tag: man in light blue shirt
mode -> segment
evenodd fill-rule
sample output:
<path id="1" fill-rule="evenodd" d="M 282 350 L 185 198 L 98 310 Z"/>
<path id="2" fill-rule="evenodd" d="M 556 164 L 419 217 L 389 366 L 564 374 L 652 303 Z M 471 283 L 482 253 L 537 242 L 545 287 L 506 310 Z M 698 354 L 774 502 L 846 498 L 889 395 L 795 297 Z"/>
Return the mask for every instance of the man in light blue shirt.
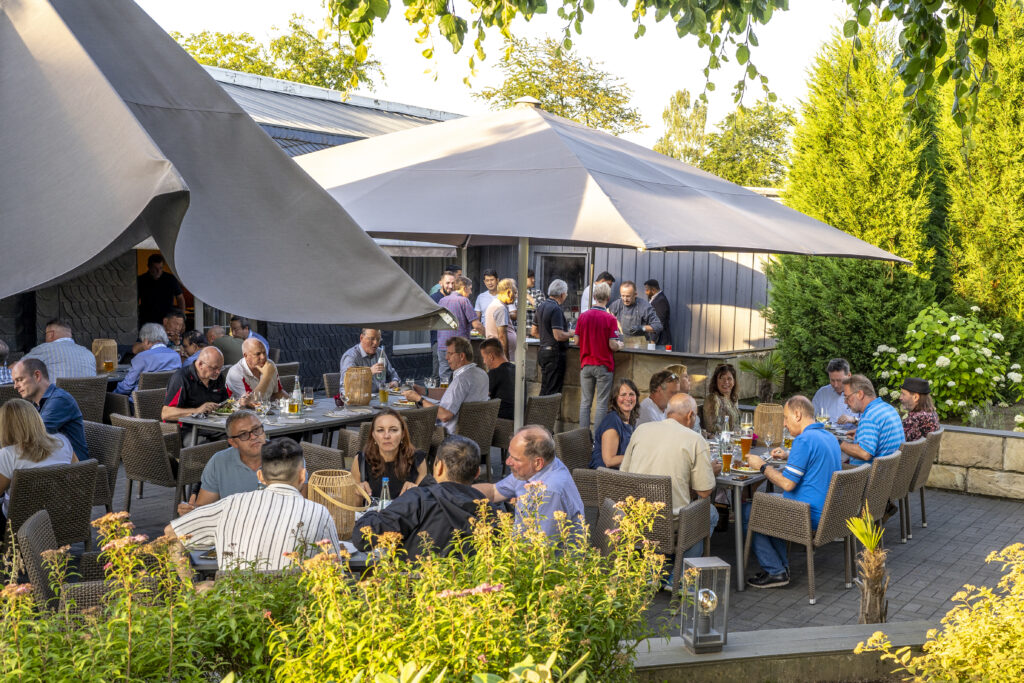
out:
<path id="1" fill-rule="evenodd" d="M 340 372 L 342 383 L 348 369 L 352 367 L 370 367 L 372 374 L 372 391 L 377 392 L 380 388 L 379 378 L 382 373 L 385 377 L 385 381 L 394 388 L 398 386 L 399 378 L 397 372 L 385 354 L 384 363 L 378 363 L 378 352 L 381 342 L 381 331 L 373 328 L 364 328 L 360 331 L 359 342 L 345 352 L 340 359 Z"/>
<path id="2" fill-rule="evenodd" d="M 45 329 L 45 343 L 35 346 L 23 358 L 37 358 L 45 364 L 51 381 L 64 377 L 96 377 L 96 356 L 88 349 L 73 342 L 71 326 L 63 320 L 55 319 L 48 322 Z"/>
<path id="3" fill-rule="evenodd" d="M 129 395 L 137 388 L 140 375 L 144 372 L 158 372 L 175 370 L 181 367 L 181 357 L 177 351 L 168 347 L 168 338 L 162 325 L 155 323 L 146 323 L 140 330 L 140 342 L 144 350 L 136 355 L 132 360 L 129 372 L 118 384 L 113 393 Z"/>
<path id="4" fill-rule="evenodd" d="M 901 419 L 897 410 L 877 396 L 872 383 L 864 375 L 854 375 L 844 381 L 844 392 L 846 401 L 850 408 L 861 413 L 855 433 L 853 442 L 842 442 L 841 447 L 843 454 L 849 457 L 850 464 L 857 465 L 869 463 L 876 457 L 888 456 L 900 449 L 905 435 Z"/>
<path id="5" fill-rule="evenodd" d="M 263 344 L 268 356 L 270 352 L 268 341 L 250 328 L 250 321 L 246 318 L 233 315 L 230 319 L 230 326 L 231 336 L 243 341 L 249 338 L 256 338 Z"/>
<path id="6" fill-rule="evenodd" d="M 564 513 L 566 521 L 578 530 L 584 522 L 584 509 L 581 497 L 568 469 L 555 455 L 555 445 L 551 435 L 546 428 L 536 425 L 526 425 L 516 433 L 509 444 L 507 463 L 513 473 L 496 484 L 479 483 L 474 486 L 493 502 L 497 503 L 516 498 L 515 514 L 517 525 L 524 526 L 523 511 L 536 509 L 539 526 L 549 538 L 559 537 L 557 513 Z"/>
<path id="7" fill-rule="evenodd" d="M 850 364 L 845 359 L 836 358 L 829 361 L 826 368 L 829 384 L 821 387 L 815 394 L 812 401 L 815 415 L 827 414 L 832 422 L 841 425 L 851 425 L 855 423 L 860 413 L 851 409 L 846 403 L 843 391 L 843 381 L 851 376 Z"/>

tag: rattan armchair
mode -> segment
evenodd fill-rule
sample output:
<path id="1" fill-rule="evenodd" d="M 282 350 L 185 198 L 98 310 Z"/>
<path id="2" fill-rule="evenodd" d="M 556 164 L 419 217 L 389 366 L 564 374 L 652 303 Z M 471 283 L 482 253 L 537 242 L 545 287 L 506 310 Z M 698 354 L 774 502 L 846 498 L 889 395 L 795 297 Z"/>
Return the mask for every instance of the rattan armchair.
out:
<path id="1" fill-rule="evenodd" d="M 171 377 L 175 371 L 148 372 L 140 372 L 138 384 L 136 389 L 144 391 L 149 390 L 160 389 L 166 391 Z"/>
<path id="2" fill-rule="evenodd" d="M 458 420 L 455 433 L 476 442 L 481 451 L 481 461 L 485 466 L 487 480 L 491 481 L 490 460 L 490 450 L 496 423 L 498 411 L 500 407 L 500 399 L 492 399 L 485 401 L 467 401 L 462 403 L 458 412 Z"/>
<path id="3" fill-rule="evenodd" d="M 304 440 L 301 445 L 304 457 L 307 476 L 321 470 L 347 470 L 345 462 L 345 455 L 342 450 L 312 443 Z"/>
<path id="4" fill-rule="evenodd" d="M 845 587 L 852 587 L 851 565 L 853 550 L 851 535 L 846 526 L 846 520 L 859 514 L 871 468 L 866 465 L 853 469 L 843 470 L 833 473 L 817 529 L 811 527 L 810 504 L 759 491 L 755 493 L 748 524 L 741 571 L 745 572 L 751 548 L 753 532 L 805 545 L 807 558 L 809 604 L 815 604 L 814 549 L 839 538 L 843 538 L 845 555 Z"/>
<path id="5" fill-rule="evenodd" d="M 93 422 L 86 420 L 84 424 L 85 436 L 90 458 L 97 460 L 98 466 L 93 505 L 103 505 L 108 513 L 113 510 L 113 496 L 116 485 L 118 471 L 121 463 L 121 453 L 125 436 L 125 430 L 121 427 Z"/>
<path id="6" fill-rule="evenodd" d="M 523 425 L 539 425 L 544 427 L 553 434 L 555 430 L 555 424 L 559 414 L 561 399 L 561 393 L 544 396 L 527 396 L 524 413 Z M 503 455 L 508 449 L 509 444 L 514 434 L 514 421 L 510 419 L 496 418 L 494 434 L 491 446 L 502 449 Z"/>
<path id="7" fill-rule="evenodd" d="M 768 403 L 762 403 L 755 407 L 754 414 L 753 431 L 762 439 L 766 436 L 771 436 L 773 444 L 781 446 L 784 423 L 783 405 Z"/>
<path id="8" fill-rule="evenodd" d="M 177 505 L 179 501 L 187 500 L 187 495 L 191 495 L 192 488 L 200 483 L 203 471 L 211 458 L 217 453 L 230 447 L 226 440 L 215 441 L 181 449 L 178 464 L 176 479 L 176 492 L 172 510 L 172 519 L 177 513 Z M 186 485 L 190 489 L 186 494 Z"/>
<path id="9" fill-rule="evenodd" d="M 17 541 L 21 559 L 39 608 L 56 608 L 59 603 L 51 584 L 50 573 L 42 557 L 44 551 L 60 548 L 47 510 L 39 510 L 30 516 L 17 530 Z M 100 552 L 86 552 L 78 559 L 76 571 L 83 581 L 74 583 L 64 583 L 61 587 L 61 603 L 66 602 L 73 596 L 76 610 L 98 605 L 106 591 L 103 568 L 99 558 Z"/>
<path id="10" fill-rule="evenodd" d="M 134 416 L 142 419 L 162 421 L 162 410 L 166 396 L 166 390 L 159 388 L 145 389 L 147 390 L 137 389 L 133 392 L 133 399 L 135 410 Z M 177 427 L 172 422 L 171 425 Z"/>
<path id="11" fill-rule="evenodd" d="M 909 492 L 919 491 L 921 504 L 921 521 L 922 527 L 927 528 L 925 501 L 925 487 L 929 478 L 931 469 L 938 457 L 941 440 L 944 429 L 940 428 L 926 436 L 926 448 L 921 458 L 920 464 L 914 477 Z M 908 496 L 907 524 L 910 528 L 909 494 Z M 910 533 L 908 529 L 908 538 Z"/>
<path id="12" fill-rule="evenodd" d="M 597 507 L 600 501 L 599 494 L 597 470 L 588 468 L 576 468 L 571 470 L 571 475 L 585 508 L 593 508 Z"/>
<path id="13" fill-rule="evenodd" d="M 586 428 L 580 428 L 566 432 L 555 434 L 554 438 L 556 453 L 568 469 L 572 470 L 578 468 L 587 469 L 590 465 L 590 459 L 593 448 L 593 443 L 590 430 Z"/>
<path id="14" fill-rule="evenodd" d="M 909 531 L 909 513 L 908 498 L 911 484 L 927 447 L 926 439 L 922 438 L 912 442 L 906 442 L 902 445 L 900 462 L 894 480 L 889 502 L 899 507 L 900 523 L 900 542 L 905 543 L 912 537 Z"/>
<path id="15" fill-rule="evenodd" d="M 126 429 L 125 442 L 121 453 L 127 480 L 125 510 L 130 512 L 131 496 L 134 482 L 147 482 L 177 490 L 177 479 L 174 469 L 177 465 L 181 448 L 178 434 L 166 434 L 162 432 L 159 421 L 116 415 L 111 415 L 112 424 Z M 175 511 L 178 500 L 174 500 Z"/>
<path id="16" fill-rule="evenodd" d="M 277 363 L 276 366 L 279 377 L 290 376 L 295 376 L 299 375 L 299 370 L 300 362 L 289 362 L 287 363 Z"/>
<path id="17" fill-rule="evenodd" d="M 292 393 L 295 387 L 298 376 L 294 374 L 288 375 L 279 375 L 279 380 L 282 390 L 290 394 Z"/>
<path id="18" fill-rule="evenodd" d="M 892 492 L 901 457 L 901 452 L 897 451 L 887 456 L 876 457 L 871 461 L 869 478 L 864 495 L 864 502 L 867 506 L 873 519 L 880 520 L 884 514 Z"/>
<path id="19" fill-rule="evenodd" d="M 131 405 L 129 401 L 129 397 L 126 395 L 109 392 L 105 395 L 103 414 L 103 422 L 110 425 L 110 415 L 117 414 L 127 416 L 131 416 Z"/>
<path id="20" fill-rule="evenodd" d="M 416 448 L 430 454 L 437 421 L 438 405 L 429 405 L 423 408 L 409 409 L 400 411 L 408 426 L 411 441 Z"/>
<path id="21" fill-rule="evenodd" d="M 61 545 L 84 542 L 87 550 L 91 547 L 91 529 L 90 525 L 98 463 L 91 459 L 82 462 L 56 465 L 38 468 L 15 470 L 11 479 L 8 518 L 9 529 L 15 534 L 32 515 L 41 510 L 46 510 L 49 514 L 57 543 Z"/>
<path id="22" fill-rule="evenodd" d="M 4 384 L 0 386 L 0 405 L 13 398 L 20 398 L 20 393 L 15 389 L 13 384 Z"/>
<path id="23" fill-rule="evenodd" d="M 337 372 L 333 373 L 323 373 L 323 383 L 325 392 L 327 397 L 333 397 L 339 395 L 341 386 L 341 377 L 340 373 Z"/>
<path id="24" fill-rule="evenodd" d="M 61 377 L 56 380 L 57 387 L 67 391 L 76 401 L 83 415 L 83 419 L 92 422 L 102 422 L 106 394 L 107 382 L 106 375 L 89 377 Z"/>

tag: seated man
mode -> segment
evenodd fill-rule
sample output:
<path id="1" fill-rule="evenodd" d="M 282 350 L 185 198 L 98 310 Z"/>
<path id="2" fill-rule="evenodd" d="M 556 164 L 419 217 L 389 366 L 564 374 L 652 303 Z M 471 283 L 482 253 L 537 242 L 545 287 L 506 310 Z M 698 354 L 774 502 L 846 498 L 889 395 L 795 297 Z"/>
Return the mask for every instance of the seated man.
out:
<path id="1" fill-rule="evenodd" d="M 335 524 L 328 510 L 320 504 L 305 499 L 298 489 L 306 477 L 301 446 L 287 437 L 264 445 L 261 455 L 262 466 L 256 475 L 265 489 L 228 496 L 194 510 L 170 523 L 164 530 L 169 538 L 188 536 L 191 546 L 216 546 L 219 568 L 246 567 L 250 565 L 262 570 L 279 570 L 287 567 L 291 562 L 283 553 L 304 550 L 309 554 L 315 554 L 316 543 L 327 538 L 333 552 L 338 552 L 338 541 Z"/>
<path id="2" fill-rule="evenodd" d="M 805 396 L 797 395 L 790 398 L 784 406 L 784 424 L 794 438 L 786 466 L 780 471 L 768 466 L 763 459 L 751 453 L 747 459 L 748 466 L 758 470 L 776 487 L 782 490 L 782 497 L 809 503 L 812 527 L 817 528 L 833 474 L 842 468 L 840 451 L 836 438 L 824 429 L 823 424 L 816 422 L 812 403 Z M 789 570 L 785 540 L 754 533 L 751 541 L 754 553 L 763 570 L 747 581 L 748 585 L 758 588 L 782 587 L 789 583 Z M 749 519 L 751 503 L 747 502 L 743 508 L 744 525 Z M 776 448 L 773 455 L 784 455 L 784 449 Z"/>
<path id="3" fill-rule="evenodd" d="M 254 392 L 265 393 L 272 393 L 272 398 L 277 399 L 287 396 L 279 380 L 276 366 L 268 360 L 264 345 L 258 339 L 250 338 L 243 341 L 243 358 L 229 369 L 226 379 L 226 386 L 230 396 L 237 398 L 245 405 L 252 403 L 251 396 Z"/>
<path id="4" fill-rule="evenodd" d="M 523 504 L 531 505 L 526 497 L 530 489 L 528 485 L 534 481 L 544 484 L 544 490 L 529 495 L 540 495 L 538 510 L 540 528 L 550 537 L 557 537 L 559 532 L 555 512 L 564 512 L 570 524 L 575 526 L 584 524 L 584 509 L 581 497 L 569 471 L 560 459 L 556 458 L 554 440 L 546 428 L 538 425 L 526 425 L 516 432 L 509 445 L 509 453 L 506 463 L 510 466 L 511 474 L 496 484 L 480 483 L 474 485 L 492 502 L 497 503 L 516 498 L 516 522 L 521 525 Z"/>
<path id="5" fill-rule="evenodd" d="M 165 421 L 173 421 L 195 413 L 208 413 L 228 398 L 223 369 L 224 363 L 222 353 L 216 347 L 205 347 L 198 354 L 196 361 L 177 370 L 170 378 L 165 398 L 165 404 L 161 412 L 161 419 Z"/>
<path id="6" fill-rule="evenodd" d="M 61 319 L 55 319 L 48 322 L 45 329 L 45 342 L 32 348 L 22 359 L 36 358 L 45 363 L 51 382 L 63 377 L 92 377 L 96 375 L 96 357 L 89 349 L 74 342 L 70 325 Z"/>
<path id="7" fill-rule="evenodd" d="M 487 374 L 472 361 L 473 351 L 470 341 L 462 337 L 453 337 L 446 342 L 446 358 L 453 373 L 451 383 L 439 402 L 426 398 L 414 390 L 409 390 L 404 393 L 405 399 L 416 403 L 420 408 L 428 402 L 439 404 L 438 419 L 450 435 L 455 433 L 458 421 L 458 412 L 465 401 L 485 401 L 489 399 L 489 379 Z"/>
<path id="8" fill-rule="evenodd" d="M 155 323 L 147 323 L 140 329 L 140 335 L 142 350 L 131 360 L 131 368 L 124 378 L 117 385 L 113 393 L 129 395 L 137 388 L 140 375 L 144 372 L 159 372 L 179 369 L 181 365 L 181 358 L 178 352 L 168 347 L 168 338 L 162 326 Z"/>
<path id="9" fill-rule="evenodd" d="M 197 359 L 200 351 L 208 346 L 207 338 L 203 333 L 198 330 L 191 330 L 184 335 L 182 346 L 186 356 L 183 365 L 188 365 L 194 363 Z"/>
<path id="10" fill-rule="evenodd" d="M 39 411 L 48 433 L 64 435 L 70 443 L 79 461 L 89 458 L 84 429 L 83 415 L 74 397 L 50 382 L 47 366 L 37 358 L 24 358 L 13 366 L 12 373 L 14 386 L 22 398 L 34 404 Z"/>
<path id="11" fill-rule="evenodd" d="M 250 322 L 247 318 L 236 316 L 231 316 L 229 323 L 231 336 L 243 342 L 248 339 L 253 338 L 259 340 L 263 345 L 266 353 L 269 355 L 269 344 L 267 340 L 250 328 Z"/>
<path id="12" fill-rule="evenodd" d="M 208 344 L 217 348 L 221 351 L 224 357 L 225 366 L 230 367 L 234 365 L 242 359 L 243 353 L 242 348 L 243 340 L 237 339 L 227 334 L 222 326 L 214 325 L 207 330 L 206 335 Z"/>
<path id="13" fill-rule="evenodd" d="M 677 393 L 667 403 L 667 416 L 664 420 L 646 423 L 637 427 L 630 440 L 620 470 L 629 473 L 670 476 L 672 483 L 672 513 L 676 514 L 691 502 L 691 491 L 701 498 L 709 498 L 715 487 L 715 469 L 712 465 L 708 445 L 701 435 L 693 430 L 697 408 L 694 399 L 687 394 Z M 703 552 L 703 540 L 699 542 L 684 552 L 684 557 L 700 557 Z M 712 505 L 710 515 L 710 529 L 714 530 L 719 518 L 717 509 Z"/>
<path id="14" fill-rule="evenodd" d="M 860 414 L 857 427 L 853 433 L 854 443 L 844 441 L 841 445 L 842 453 L 849 458 L 850 465 L 859 465 L 870 463 L 874 458 L 890 455 L 900 449 L 904 439 L 904 432 L 901 418 L 895 408 L 877 396 L 871 381 L 863 375 L 854 375 L 843 380 L 843 388 L 846 402 L 850 409 Z"/>
<path id="15" fill-rule="evenodd" d="M 381 332 L 373 328 L 363 328 L 360 333 L 359 342 L 344 353 L 341 358 L 340 365 L 340 373 L 342 382 L 349 367 L 370 367 L 373 376 L 372 383 L 372 391 L 377 392 L 380 388 L 379 375 L 384 374 L 392 389 L 398 386 L 399 376 L 390 361 L 385 355 L 384 363 L 378 363 L 378 352 L 381 342 Z"/>
<path id="16" fill-rule="evenodd" d="M 183 354 L 184 349 L 183 344 L 183 337 L 186 330 L 186 325 L 184 312 L 180 309 L 171 309 L 163 316 L 161 324 L 167 336 L 167 346 L 178 352 L 182 359 L 186 358 L 188 354 Z M 140 340 L 135 343 L 132 348 L 132 352 L 136 354 L 141 353 L 146 347 L 144 346 L 140 336 Z"/>
<path id="17" fill-rule="evenodd" d="M 486 498 L 471 485 L 479 472 L 480 452 L 476 443 L 463 436 L 448 436 L 438 449 L 433 468 L 434 484 L 411 488 L 395 499 L 382 511 L 371 510 L 358 519 L 352 537 L 352 543 L 361 551 L 369 550 L 370 546 L 362 530 L 369 528 L 376 535 L 389 531 L 401 533 L 406 552 L 410 558 L 423 554 L 427 548 L 435 549 L 440 556 L 447 556 L 451 550 L 452 537 L 457 530 L 467 536 L 470 532 L 470 519 L 478 514 L 480 501 Z"/>
<path id="18" fill-rule="evenodd" d="M 649 385 L 649 396 L 640 403 L 636 427 L 649 422 L 657 422 L 666 419 L 666 410 L 670 399 L 681 391 L 679 377 L 670 370 L 663 370 L 652 375 Z"/>
<path id="19" fill-rule="evenodd" d="M 498 339 L 488 338 L 481 343 L 479 351 L 487 370 L 489 381 L 489 395 L 491 399 L 497 398 L 501 400 L 498 417 L 510 420 L 514 418 L 515 393 L 515 366 L 508 360 Z"/>
<path id="20" fill-rule="evenodd" d="M 851 376 L 850 366 L 847 360 L 840 358 L 834 358 L 827 364 L 826 371 L 830 383 L 819 388 L 812 399 L 815 415 L 827 414 L 832 422 L 841 425 L 854 425 L 857 421 L 859 415 L 846 404 L 843 387 L 843 381 Z"/>

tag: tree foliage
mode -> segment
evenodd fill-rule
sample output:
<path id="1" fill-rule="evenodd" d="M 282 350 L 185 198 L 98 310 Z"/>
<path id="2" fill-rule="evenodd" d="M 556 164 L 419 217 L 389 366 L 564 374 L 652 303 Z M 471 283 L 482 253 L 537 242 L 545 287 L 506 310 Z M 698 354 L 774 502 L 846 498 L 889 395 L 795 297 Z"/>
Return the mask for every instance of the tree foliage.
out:
<path id="1" fill-rule="evenodd" d="M 600 64 L 579 56 L 570 50 L 562 50 L 555 39 L 546 38 L 537 42 L 513 40 L 499 67 L 505 79 L 499 87 L 481 89 L 473 96 L 487 101 L 493 109 L 509 108 L 518 98 L 535 97 L 546 111 L 615 134 L 640 130 L 645 127 L 638 111 L 629 105 L 632 92 L 621 79 L 601 69 Z"/>
<path id="2" fill-rule="evenodd" d="M 699 165 L 702 169 L 735 183 L 746 186 L 778 187 L 785 177 L 789 160 L 789 135 L 797 120 L 791 107 L 775 105 L 764 99 L 751 108 L 741 106 L 726 116 L 718 131 L 706 137 L 706 149 Z"/>
<path id="3" fill-rule="evenodd" d="M 658 139 L 653 148 L 657 152 L 677 159 L 691 165 L 699 165 L 705 149 L 707 106 L 703 101 L 698 100 L 691 103 L 691 95 L 687 89 L 677 91 L 671 98 L 662 115 L 665 131 L 664 135 Z"/>
<path id="4" fill-rule="evenodd" d="M 186 36 L 172 31 L 171 36 L 201 64 L 277 78 L 348 92 L 359 85 L 372 86 L 374 77 L 382 74 L 379 62 L 368 58 L 368 46 L 365 42 L 353 47 L 344 31 L 326 24 L 320 28 L 313 22 L 307 22 L 302 15 L 293 14 L 289 21 L 288 32 L 281 32 L 265 46 L 248 33 L 223 33 L 206 31 Z"/>

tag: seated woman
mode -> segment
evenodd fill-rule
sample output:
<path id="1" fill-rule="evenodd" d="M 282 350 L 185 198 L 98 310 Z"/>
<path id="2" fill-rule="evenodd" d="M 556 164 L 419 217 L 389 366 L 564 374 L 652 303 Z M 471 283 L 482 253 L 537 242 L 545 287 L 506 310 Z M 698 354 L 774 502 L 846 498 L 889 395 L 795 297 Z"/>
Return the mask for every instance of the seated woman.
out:
<path id="1" fill-rule="evenodd" d="M 709 381 L 709 389 L 703 407 L 704 416 L 702 421 L 704 429 L 713 435 L 725 430 L 734 431 L 738 429 L 740 416 L 738 401 L 737 374 L 735 368 L 728 364 L 720 364 L 715 369 Z M 725 420 L 720 418 L 728 418 L 729 424 L 725 427 Z"/>
<path id="2" fill-rule="evenodd" d="M 619 469 L 639 415 L 637 386 L 630 380 L 623 378 L 615 383 L 610 394 L 608 410 L 597 429 L 590 464 L 591 468 L 605 467 Z"/>
<path id="3" fill-rule="evenodd" d="M 426 474 L 426 453 L 415 449 L 411 441 L 407 424 L 398 412 L 390 408 L 385 408 L 372 419 L 370 436 L 362 451 L 358 453 L 351 472 L 355 479 L 371 497 L 381 497 L 382 479 L 388 476 L 390 499 L 394 499 L 407 490 L 419 484 Z"/>
<path id="4" fill-rule="evenodd" d="M 939 428 L 939 419 L 930 394 L 930 383 L 925 379 L 909 377 L 904 380 L 901 390 L 900 401 L 907 413 L 902 422 L 905 434 L 905 441 L 913 441 L 923 438 Z"/>
<path id="5" fill-rule="evenodd" d="M 76 462 L 76 457 L 68 439 L 62 434 L 48 434 L 39 413 L 31 403 L 20 398 L 9 400 L 0 407 L 0 493 L 3 497 L 2 511 L 6 518 L 8 508 L 8 490 L 15 471 Z"/>

